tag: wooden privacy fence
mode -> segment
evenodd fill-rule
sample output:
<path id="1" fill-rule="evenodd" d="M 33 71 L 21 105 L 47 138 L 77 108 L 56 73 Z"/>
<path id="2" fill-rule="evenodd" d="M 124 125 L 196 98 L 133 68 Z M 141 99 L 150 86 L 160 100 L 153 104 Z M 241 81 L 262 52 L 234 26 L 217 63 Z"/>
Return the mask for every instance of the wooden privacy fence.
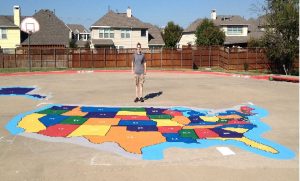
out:
<path id="1" fill-rule="evenodd" d="M 165 69 L 197 69 L 203 67 L 220 67 L 226 70 L 246 70 L 269 71 L 273 65 L 271 63 L 266 56 L 265 49 L 261 48 L 248 48 L 242 49 L 219 47 L 192 47 L 194 48 L 172 49 L 142 49 L 143 52 L 147 61 L 147 66 L 150 67 Z M 35 48 L 30 50 L 30 55 L 29 57 L 32 63 L 32 67 L 74 68 L 127 68 L 131 66 L 132 56 L 136 49 L 66 49 L 59 48 L 55 49 Z M 26 49 L 14 49 L 10 52 L 6 53 L 0 53 L 0 68 L 24 68 L 29 67 L 28 50 Z M 299 67 L 298 58 L 294 65 L 295 69 Z"/>

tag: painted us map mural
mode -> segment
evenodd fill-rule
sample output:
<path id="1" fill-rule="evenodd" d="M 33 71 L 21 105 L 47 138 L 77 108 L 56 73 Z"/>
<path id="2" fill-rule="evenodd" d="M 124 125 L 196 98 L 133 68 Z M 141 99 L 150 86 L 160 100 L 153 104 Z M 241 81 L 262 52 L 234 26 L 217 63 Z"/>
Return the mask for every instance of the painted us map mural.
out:
<path id="1" fill-rule="evenodd" d="M 291 159 L 295 157 L 295 153 L 287 148 L 264 138 L 260 135 L 271 129 L 260 120 L 268 115 L 267 111 L 259 107 L 252 104 L 241 105 L 233 108 L 221 110 L 212 110 L 183 107 L 117 107 L 69 105 L 52 104 L 41 108 L 18 115 L 8 122 L 6 128 L 11 134 L 24 136 L 54 142 L 64 142 L 77 144 L 106 150 L 120 154 L 127 157 L 135 157 L 147 160 L 158 160 L 163 159 L 163 151 L 168 148 L 172 147 L 189 148 L 206 148 L 211 146 L 226 145 L 232 145 L 263 156 L 276 159 Z M 36 94 L 28 94 L 36 88 L 32 87 L 0 87 L 0 96 L 24 96 L 28 98 L 41 100 L 47 97 Z"/>

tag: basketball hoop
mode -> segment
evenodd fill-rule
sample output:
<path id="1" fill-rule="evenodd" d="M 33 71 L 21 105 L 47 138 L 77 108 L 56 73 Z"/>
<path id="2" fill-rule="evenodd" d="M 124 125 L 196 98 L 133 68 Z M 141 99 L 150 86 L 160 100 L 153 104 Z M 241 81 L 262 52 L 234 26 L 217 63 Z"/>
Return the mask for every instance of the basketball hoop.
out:
<path id="1" fill-rule="evenodd" d="M 29 34 L 32 34 L 38 31 L 39 31 L 40 27 L 39 24 L 35 18 L 31 17 L 29 17 L 25 18 L 23 21 L 22 19 L 21 26 L 21 30 Z"/>
<path id="2" fill-rule="evenodd" d="M 30 58 L 30 36 L 34 33 L 38 31 L 39 31 L 40 27 L 38 22 L 35 18 L 31 17 L 26 17 L 28 18 L 23 19 L 21 23 L 21 30 L 27 33 L 28 33 L 28 60 L 30 72 L 31 72 L 32 66 L 32 62 Z"/>

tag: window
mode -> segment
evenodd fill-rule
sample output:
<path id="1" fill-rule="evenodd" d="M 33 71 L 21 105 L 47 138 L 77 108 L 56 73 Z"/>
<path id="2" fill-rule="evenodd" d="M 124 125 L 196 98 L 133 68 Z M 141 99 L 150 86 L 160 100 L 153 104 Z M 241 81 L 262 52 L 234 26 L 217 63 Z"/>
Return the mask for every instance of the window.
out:
<path id="1" fill-rule="evenodd" d="M 103 28 L 105 29 L 99 29 L 99 38 L 114 38 L 114 30 L 107 28 Z"/>
<path id="2" fill-rule="evenodd" d="M 0 39 L 7 39 L 7 30 L 2 28 L 0 28 Z"/>
<path id="3" fill-rule="evenodd" d="M 227 34 L 230 35 L 239 35 L 243 34 L 243 28 L 240 26 L 228 26 L 227 29 Z"/>
<path id="4" fill-rule="evenodd" d="M 146 37 L 146 31 L 147 30 L 143 29 L 141 31 L 141 37 Z"/>
<path id="5" fill-rule="evenodd" d="M 121 38 L 130 38 L 130 36 L 131 30 L 129 29 L 122 29 L 121 32 Z"/>

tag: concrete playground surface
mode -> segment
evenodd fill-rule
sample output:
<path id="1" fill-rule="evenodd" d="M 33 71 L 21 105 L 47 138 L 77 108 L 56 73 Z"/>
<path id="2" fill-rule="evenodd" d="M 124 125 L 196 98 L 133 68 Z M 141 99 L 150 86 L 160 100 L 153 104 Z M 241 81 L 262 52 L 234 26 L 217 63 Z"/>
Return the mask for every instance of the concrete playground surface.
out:
<path id="1" fill-rule="evenodd" d="M 23 74 L 12 76 L 0 76 L 0 87 L 7 87 L 20 86 L 29 87 L 34 86 L 38 88 L 37 93 L 48 96 L 45 100 L 35 100 L 20 96 L 0 96 L 0 172 L 1 180 L 151 180 L 235 180 L 250 180 L 279 181 L 284 180 L 293 181 L 299 179 L 299 84 L 286 82 L 278 82 L 233 76 L 223 76 L 203 74 L 195 74 L 175 72 L 151 71 L 147 74 L 144 89 L 144 95 L 157 95 L 151 97 L 144 102 L 134 103 L 135 89 L 133 75 L 127 71 L 105 72 L 80 71 L 73 73 L 59 73 L 35 75 Z M 236 154 L 226 156 L 220 153 L 216 146 L 205 148 L 188 149 L 182 148 L 169 148 L 164 151 L 164 159 L 155 161 L 126 158 L 118 154 L 70 143 L 54 142 L 45 141 L 11 134 L 5 129 L 5 125 L 18 114 L 33 110 L 48 104 L 93 105 L 102 106 L 151 106 L 164 107 L 181 106 L 208 109 L 225 109 L 250 102 L 267 110 L 269 115 L 261 120 L 272 129 L 261 136 L 262 137 L 288 148 L 295 153 L 295 157 L 291 159 L 274 159 L 262 156 L 234 146 L 224 145 Z"/>

